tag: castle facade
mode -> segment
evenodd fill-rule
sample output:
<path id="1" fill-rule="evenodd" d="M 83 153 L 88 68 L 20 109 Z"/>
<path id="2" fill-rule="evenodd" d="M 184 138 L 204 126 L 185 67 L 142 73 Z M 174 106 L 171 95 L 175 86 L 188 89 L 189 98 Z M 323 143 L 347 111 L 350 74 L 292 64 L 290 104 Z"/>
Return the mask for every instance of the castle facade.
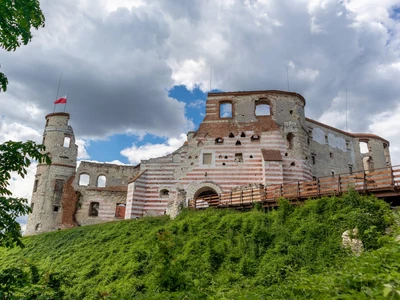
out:
<path id="1" fill-rule="evenodd" d="M 183 146 L 167 156 L 144 160 L 137 166 L 124 166 L 82 161 L 76 170 L 77 148 L 73 131 L 68 124 L 69 113 L 53 113 L 46 116 L 46 124 L 43 137 L 43 143 L 52 156 L 52 165 L 38 165 L 32 197 L 32 212 L 29 216 L 26 234 L 34 234 L 64 228 L 110 221 L 168 214 L 176 215 L 177 203 L 185 205 L 191 200 L 208 195 L 216 195 L 252 185 L 263 186 L 310 180 L 323 177 L 350 173 L 363 170 L 367 172 L 391 166 L 388 141 L 376 135 L 364 133 L 351 133 L 340 130 L 305 117 L 304 111 L 305 99 L 297 93 L 270 90 L 261 91 L 209 93 L 206 103 L 206 116 L 197 131 L 189 132 Z"/>

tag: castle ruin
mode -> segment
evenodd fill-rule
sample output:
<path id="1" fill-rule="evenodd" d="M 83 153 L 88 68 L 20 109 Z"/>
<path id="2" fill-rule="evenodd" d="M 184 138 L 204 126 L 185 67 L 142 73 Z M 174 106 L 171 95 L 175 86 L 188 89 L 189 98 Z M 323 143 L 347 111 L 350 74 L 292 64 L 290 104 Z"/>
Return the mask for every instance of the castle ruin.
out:
<path id="1" fill-rule="evenodd" d="M 77 148 L 73 131 L 68 124 L 69 114 L 60 112 L 47 115 L 43 141 L 52 158 L 52 165 L 38 164 L 31 203 L 32 211 L 29 217 L 26 233 L 29 235 L 58 229 L 122 219 L 127 219 L 168 214 L 175 216 L 180 205 L 186 206 L 190 200 L 207 195 L 217 195 L 251 185 L 263 186 L 313 180 L 317 178 L 360 171 L 371 172 L 375 169 L 390 167 L 391 163 L 388 141 L 376 135 L 364 133 L 351 133 L 340 130 L 305 117 L 304 111 L 305 99 L 297 93 L 271 90 L 261 91 L 209 93 L 206 104 L 206 116 L 197 131 L 189 132 L 183 146 L 167 156 L 144 160 L 137 166 L 126 166 L 82 161 L 77 169 Z"/>

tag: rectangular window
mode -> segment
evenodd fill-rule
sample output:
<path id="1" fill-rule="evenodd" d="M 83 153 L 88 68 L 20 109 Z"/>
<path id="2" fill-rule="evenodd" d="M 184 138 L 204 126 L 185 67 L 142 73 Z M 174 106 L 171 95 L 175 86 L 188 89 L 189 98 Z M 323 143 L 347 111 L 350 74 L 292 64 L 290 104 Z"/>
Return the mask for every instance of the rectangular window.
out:
<path id="1" fill-rule="evenodd" d="M 38 191 L 37 190 L 38 184 L 38 179 L 36 179 L 34 183 L 33 193 L 34 192 Z"/>
<path id="2" fill-rule="evenodd" d="M 329 154 L 331 159 L 332 157 L 333 159 L 333 153 L 331 152 Z"/>
<path id="3" fill-rule="evenodd" d="M 347 150 L 351 150 L 350 145 L 350 141 L 346 140 L 346 148 Z"/>
<path id="4" fill-rule="evenodd" d="M 351 165 L 349 165 L 349 172 L 351 176 L 353 172 L 353 166 Z"/>
<path id="5" fill-rule="evenodd" d="M 99 210 L 99 202 L 92 202 L 90 203 L 89 212 L 89 216 L 96 217 L 98 216 Z"/>
<path id="6" fill-rule="evenodd" d="M 55 180 L 54 191 L 57 192 L 62 192 L 64 183 L 64 180 L 62 179 L 57 179 Z"/>
<path id="7" fill-rule="evenodd" d="M 243 162 L 243 157 L 242 153 L 235 153 L 235 162 Z"/>
<path id="8" fill-rule="evenodd" d="M 314 155 L 311 156 L 312 160 L 312 164 L 315 165 L 316 163 L 316 156 Z"/>
<path id="9" fill-rule="evenodd" d="M 206 165 L 211 165 L 212 163 L 212 153 L 203 153 L 203 164 Z"/>
<path id="10" fill-rule="evenodd" d="M 63 147 L 69 148 L 70 146 L 70 144 L 71 138 L 67 136 L 64 137 Z"/>

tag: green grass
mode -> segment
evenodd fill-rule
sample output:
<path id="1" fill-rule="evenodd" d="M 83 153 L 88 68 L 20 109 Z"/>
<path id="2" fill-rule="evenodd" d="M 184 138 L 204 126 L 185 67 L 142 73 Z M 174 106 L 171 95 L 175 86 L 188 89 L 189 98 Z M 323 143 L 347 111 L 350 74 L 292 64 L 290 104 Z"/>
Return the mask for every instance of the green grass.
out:
<path id="1" fill-rule="evenodd" d="M 282 199 L 279 209 L 266 213 L 256 209 L 249 212 L 227 210 L 184 211 L 173 221 L 167 217 L 147 218 L 82 227 L 24 238 L 25 249 L 0 249 L 0 270 L 13 266 L 20 266 L 27 262 L 34 263 L 42 272 L 57 273 L 63 278 L 64 299 L 387 299 L 400 299 L 400 246 L 393 238 L 385 234 L 386 227 L 393 226 L 393 214 L 386 203 L 373 197 L 362 197 L 354 192 L 339 198 L 334 197 L 308 201 L 302 206 L 294 207 Z M 366 251 L 358 258 L 341 247 L 341 236 L 344 230 L 357 228 Z"/>

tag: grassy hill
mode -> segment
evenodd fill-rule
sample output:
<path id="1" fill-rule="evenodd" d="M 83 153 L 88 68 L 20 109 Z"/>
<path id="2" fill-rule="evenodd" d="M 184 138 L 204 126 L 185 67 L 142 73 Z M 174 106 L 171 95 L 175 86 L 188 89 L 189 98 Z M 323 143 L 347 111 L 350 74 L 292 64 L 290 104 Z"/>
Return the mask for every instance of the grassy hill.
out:
<path id="1" fill-rule="evenodd" d="M 385 203 L 372 197 L 364 197 L 352 193 L 339 198 L 325 198 L 307 201 L 303 206 L 294 207 L 282 199 L 279 209 L 265 213 L 256 208 L 249 212 L 225 210 L 185 211 L 172 221 L 168 217 L 146 218 L 82 227 L 24 238 L 26 249 L 0 249 L 0 270 L 34 263 L 42 273 L 62 279 L 61 289 L 65 299 L 383 299 L 400 299 L 400 245 L 384 231 L 390 226 L 396 230 L 393 220 L 393 214 Z M 357 228 L 365 249 L 359 258 L 341 246 L 341 236 L 344 230 Z"/>

